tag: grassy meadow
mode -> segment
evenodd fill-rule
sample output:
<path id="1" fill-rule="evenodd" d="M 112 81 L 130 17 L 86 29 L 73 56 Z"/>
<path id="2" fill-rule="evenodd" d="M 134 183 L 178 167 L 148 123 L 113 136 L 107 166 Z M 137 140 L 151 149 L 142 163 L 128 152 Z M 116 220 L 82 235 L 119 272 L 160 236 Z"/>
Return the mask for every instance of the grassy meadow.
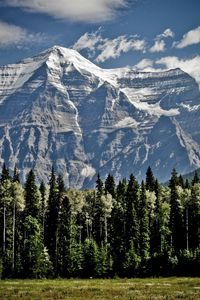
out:
<path id="1" fill-rule="evenodd" d="M 100 299 L 110 300 L 117 299 L 122 300 L 145 299 L 165 299 L 169 300 L 174 299 L 200 300 L 200 278 L 177 278 L 173 278 L 127 279 L 112 279 L 114 280 L 105 279 L 75 280 L 77 279 L 63 280 L 4 280 L 0 281 L 0 299 L 4 300 L 11 299 L 41 300 L 52 299 L 57 300 L 68 299 L 72 300 L 85 299 L 89 300 Z"/>

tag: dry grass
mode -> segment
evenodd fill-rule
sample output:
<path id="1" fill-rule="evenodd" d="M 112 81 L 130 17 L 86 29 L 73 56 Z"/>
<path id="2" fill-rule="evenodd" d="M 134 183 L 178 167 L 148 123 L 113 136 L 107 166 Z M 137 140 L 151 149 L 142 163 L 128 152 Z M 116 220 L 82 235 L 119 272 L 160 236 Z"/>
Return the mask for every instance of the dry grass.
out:
<path id="1" fill-rule="evenodd" d="M 82 299 L 93 300 L 97 299 L 112 300 L 117 299 L 122 300 L 147 299 L 151 300 L 156 299 L 163 299 L 170 300 L 175 299 L 200 300 L 200 278 L 173 278 L 147 279 L 115 279 L 111 280 L 107 279 L 97 280 L 93 279 L 89 280 L 11 280 L 0 281 L 0 299 L 5 300 L 9 299 L 16 300 L 22 299 L 27 300 L 44 300 L 48 299 L 61 300 L 65 299 L 74 300 Z"/>

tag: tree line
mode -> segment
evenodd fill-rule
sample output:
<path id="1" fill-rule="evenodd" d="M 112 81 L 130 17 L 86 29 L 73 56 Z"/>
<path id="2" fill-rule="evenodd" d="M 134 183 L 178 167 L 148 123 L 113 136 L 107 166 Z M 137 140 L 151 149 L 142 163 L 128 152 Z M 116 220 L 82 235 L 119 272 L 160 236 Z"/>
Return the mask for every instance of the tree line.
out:
<path id="1" fill-rule="evenodd" d="M 200 276 L 200 180 L 196 172 L 191 183 L 186 180 L 173 169 L 168 186 L 161 185 L 154 176 L 150 166 L 147 170 L 145 180 L 139 183 L 133 175 L 116 183 L 114 178 L 110 173 L 104 182 L 98 174 L 95 188 L 88 190 L 66 189 L 61 175 L 56 175 L 53 168 L 47 186 L 42 182 L 38 187 L 33 169 L 29 172 L 24 185 L 20 184 L 19 174 L 16 167 L 11 177 L 4 163 L 0 180 L 0 278 L 42 278 L 61 277 L 65 278 L 76 277 L 90 278 L 115 277 L 166 276 L 174 275 Z"/>

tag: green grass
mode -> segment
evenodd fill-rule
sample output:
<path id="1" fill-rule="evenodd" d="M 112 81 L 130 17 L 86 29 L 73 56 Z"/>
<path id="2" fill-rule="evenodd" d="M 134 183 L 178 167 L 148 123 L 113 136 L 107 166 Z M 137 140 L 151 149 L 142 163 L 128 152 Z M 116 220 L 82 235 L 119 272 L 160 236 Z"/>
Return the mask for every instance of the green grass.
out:
<path id="1" fill-rule="evenodd" d="M 168 300 L 175 299 L 200 300 L 200 278 L 173 278 L 148 279 L 121 279 L 105 280 L 101 279 L 97 280 L 92 279 L 88 280 L 10 280 L 4 280 L 0 281 L 0 299 L 5 300 L 9 299 L 14 300 L 24 299 L 29 300 L 44 300 L 48 299 L 59 300 L 67 299 L 72 300 L 80 300 L 84 299 L 91 300 L 99 299 L 112 300 L 116 299 L 123 300 L 146 299 L 152 300 L 155 299 L 164 299 Z"/>

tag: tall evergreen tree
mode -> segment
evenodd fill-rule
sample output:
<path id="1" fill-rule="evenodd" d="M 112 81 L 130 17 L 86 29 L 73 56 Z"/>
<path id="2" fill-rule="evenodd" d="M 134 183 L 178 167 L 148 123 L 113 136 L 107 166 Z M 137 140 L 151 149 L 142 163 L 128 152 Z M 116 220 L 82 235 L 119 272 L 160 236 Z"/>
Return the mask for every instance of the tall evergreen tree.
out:
<path id="1" fill-rule="evenodd" d="M 169 183 L 170 191 L 170 204 L 171 208 L 170 217 L 171 241 L 170 240 L 171 248 L 175 251 L 179 251 L 179 250 L 184 248 L 184 232 L 183 228 L 184 228 L 183 222 L 183 218 L 181 208 L 181 206 L 178 195 L 177 188 L 179 181 L 176 170 L 174 169 L 173 168 L 171 178 Z"/>
<path id="2" fill-rule="evenodd" d="M 13 182 L 17 182 L 20 183 L 19 173 L 15 164 L 13 175 Z"/>
<path id="3" fill-rule="evenodd" d="M 200 179 L 197 171 L 195 171 L 192 181 L 192 186 L 194 186 L 194 184 L 199 183 L 200 183 Z"/>
<path id="4" fill-rule="evenodd" d="M 5 163 L 4 162 L 2 169 L 1 178 L 1 182 L 5 181 L 6 180 L 10 179 L 9 171 L 8 168 L 7 168 Z"/>
<path id="5" fill-rule="evenodd" d="M 127 188 L 126 195 L 126 250 L 129 251 L 131 244 L 131 242 L 133 242 L 134 248 L 137 254 L 138 254 L 139 250 L 139 221 L 138 217 L 139 199 L 139 186 L 133 174 L 131 174 L 130 177 Z"/>
<path id="6" fill-rule="evenodd" d="M 113 204 L 113 208 L 111 214 L 111 251 L 113 259 L 113 270 L 114 274 L 121 275 L 122 275 L 124 261 L 125 259 L 126 246 L 125 248 L 126 237 L 125 239 L 126 233 L 126 208 L 125 204 L 126 192 L 127 187 L 126 180 L 122 180 L 124 181 L 120 181 L 117 187 L 116 195 L 116 199 L 114 199 Z"/>
<path id="7" fill-rule="evenodd" d="M 60 221 L 59 227 L 58 230 L 58 241 L 59 245 L 58 249 L 59 269 L 59 274 L 64 277 L 70 277 L 70 256 L 71 248 L 70 250 L 71 245 L 71 241 L 72 221 L 72 217 L 71 206 L 68 197 L 64 197 L 61 204 Z"/>
<path id="8" fill-rule="evenodd" d="M 145 186 L 143 180 L 141 184 L 140 203 L 139 213 L 140 225 L 140 254 L 142 263 L 145 264 L 149 257 L 150 244 L 149 229 L 149 224 L 148 211 Z"/>
<path id="9" fill-rule="evenodd" d="M 49 252 L 50 259 L 53 264 L 55 275 L 57 275 L 58 269 L 57 271 L 58 261 L 58 238 L 59 216 L 59 210 L 60 204 L 58 200 L 58 188 L 54 171 L 53 167 L 52 169 L 50 181 L 49 195 L 47 209 L 45 227 L 45 244 Z"/>
<path id="10" fill-rule="evenodd" d="M 39 188 L 41 198 L 40 205 L 40 221 L 42 225 L 42 229 L 43 239 L 44 241 L 45 225 L 46 209 L 47 209 L 46 206 L 46 196 L 47 198 L 46 191 L 46 187 L 43 181 L 42 181 Z"/>
<path id="11" fill-rule="evenodd" d="M 40 269 L 40 258 L 43 250 L 43 246 L 41 238 L 42 237 L 41 232 L 41 227 L 39 223 L 37 218 L 36 218 L 31 215 L 27 215 L 24 220 L 24 221 L 23 225 L 25 234 L 24 239 L 23 260 L 23 276 L 26 278 L 32 278 L 37 277 L 38 269 Z"/>
<path id="12" fill-rule="evenodd" d="M 150 229 L 151 249 L 151 253 L 159 253 L 161 249 L 161 241 L 159 216 L 160 212 L 160 192 L 160 186 L 158 181 L 156 178 L 155 182 L 155 186 L 154 187 L 156 200 L 155 203 L 154 213 L 154 217 L 152 221 L 152 226 Z"/>
<path id="13" fill-rule="evenodd" d="M 40 197 L 38 189 L 36 185 L 35 179 L 35 175 L 32 169 L 29 173 L 28 173 L 25 185 L 25 210 L 24 212 L 25 216 L 31 215 L 34 218 L 38 219 L 39 217 L 39 213 Z"/>
<path id="14" fill-rule="evenodd" d="M 152 192 L 153 190 L 154 192 L 155 184 L 155 180 L 151 167 L 149 166 L 146 173 L 146 189 Z"/>
<path id="15" fill-rule="evenodd" d="M 105 192 L 110 194 L 111 196 L 112 194 L 112 198 L 115 199 L 116 197 L 116 187 L 114 177 L 111 175 L 109 173 L 105 181 Z"/>
<path id="16" fill-rule="evenodd" d="M 99 246 L 103 243 L 104 239 L 104 235 L 103 230 L 104 224 L 102 206 L 102 199 L 101 199 L 104 194 L 104 186 L 99 174 L 98 173 L 96 184 L 96 194 L 94 207 L 93 224 L 93 235 L 96 242 Z"/>

